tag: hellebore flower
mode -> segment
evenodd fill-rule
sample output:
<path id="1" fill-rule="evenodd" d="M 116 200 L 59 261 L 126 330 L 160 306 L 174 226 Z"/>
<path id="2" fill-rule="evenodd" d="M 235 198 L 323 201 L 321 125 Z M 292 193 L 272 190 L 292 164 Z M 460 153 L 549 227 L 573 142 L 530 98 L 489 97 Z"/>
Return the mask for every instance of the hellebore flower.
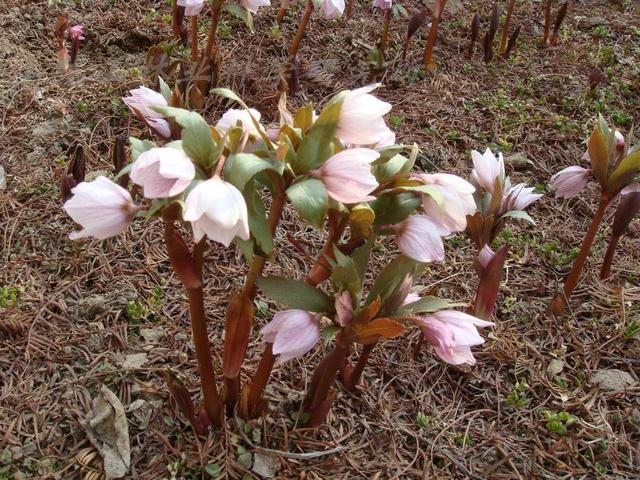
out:
<path id="1" fill-rule="evenodd" d="M 427 185 L 432 185 L 438 188 L 444 198 L 443 205 L 439 205 L 430 195 L 423 195 L 423 208 L 427 216 L 431 218 L 442 230 L 446 230 L 447 234 L 452 232 L 463 231 L 467 225 L 466 216 L 476 211 L 477 207 L 473 195 L 475 191 L 475 187 L 465 180 L 457 176 L 443 173 L 438 173 L 434 174 L 420 174 L 415 177 Z"/>
<path id="2" fill-rule="evenodd" d="M 185 8 L 184 15 L 189 17 L 199 15 L 203 8 L 205 4 L 205 0 L 177 0 L 177 5 Z"/>
<path id="3" fill-rule="evenodd" d="M 228 246 L 236 235 L 245 241 L 249 239 L 248 215 L 246 203 L 240 191 L 233 185 L 224 181 L 218 176 L 214 177 L 199 184 L 189 193 L 185 201 L 185 209 L 183 215 L 184 220 L 192 222 L 195 242 L 200 241 L 205 235 L 214 241 Z"/>
<path id="4" fill-rule="evenodd" d="M 481 250 L 478 255 L 477 259 L 481 270 L 485 269 L 494 257 L 495 253 L 487 243 Z"/>
<path id="5" fill-rule="evenodd" d="M 167 102 L 163 95 L 146 87 L 142 86 L 136 89 L 130 90 L 130 97 L 123 97 L 123 101 L 137 117 L 146 123 L 161 136 L 165 138 L 171 138 L 170 126 L 164 115 L 152 109 L 153 106 L 168 106 Z"/>
<path id="6" fill-rule="evenodd" d="M 343 203 L 350 204 L 368 201 L 374 199 L 369 194 L 379 185 L 371 170 L 370 164 L 379 157 L 379 153 L 374 150 L 362 148 L 355 148 L 341 151 L 331 157 L 319 168 L 310 172 L 311 175 L 321 180 L 324 184 L 330 197 Z"/>
<path id="7" fill-rule="evenodd" d="M 392 0 L 374 0 L 373 5 L 373 6 L 382 10 L 387 10 L 391 8 L 392 6 Z"/>
<path id="8" fill-rule="evenodd" d="M 102 239 L 114 236 L 126 230 L 138 208 L 134 203 L 128 191 L 103 176 L 100 176 L 93 181 L 80 183 L 71 190 L 73 196 L 64 204 L 63 208 L 72 219 L 84 228 L 80 231 L 70 233 L 69 238 L 73 240 L 89 236 Z"/>
<path id="9" fill-rule="evenodd" d="M 259 123 L 262 114 L 253 108 L 247 110 L 239 109 L 230 109 L 222 116 L 216 125 L 216 127 L 224 136 L 231 129 L 239 126 L 246 133 L 251 137 L 256 138 L 260 137 L 260 132 L 253 123 L 252 117 Z M 260 125 L 260 129 L 264 132 L 264 129 Z"/>
<path id="10" fill-rule="evenodd" d="M 640 192 L 640 182 L 636 182 L 631 184 L 630 184 L 623 188 L 620 193 L 622 195 L 628 195 L 628 194 Z"/>
<path id="11" fill-rule="evenodd" d="M 73 41 L 82 40 L 84 40 L 85 30 L 84 26 L 80 25 L 77 25 L 70 27 L 65 31 L 65 35 Z"/>
<path id="12" fill-rule="evenodd" d="M 616 150 L 617 156 L 620 157 L 624 154 L 625 144 L 626 146 L 624 135 L 620 131 L 616 130 L 614 134 L 614 146 Z M 590 158 L 588 148 L 583 155 L 582 160 L 590 162 Z"/>
<path id="13" fill-rule="evenodd" d="M 251 13 L 257 13 L 258 8 L 264 6 L 270 6 L 270 0 L 240 0 L 241 6 Z"/>
<path id="14" fill-rule="evenodd" d="M 189 157 L 181 150 L 173 148 L 153 148 L 142 153 L 135 162 L 129 176 L 133 182 L 143 187 L 144 197 L 149 198 L 164 198 L 171 197 L 183 192 L 191 183 L 195 176 L 195 168 Z"/>
<path id="15" fill-rule="evenodd" d="M 498 159 L 488 147 L 483 154 L 473 149 L 471 153 L 474 168 L 471 175 L 472 180 L 479 186 L 490 193 L 494 193 L 496 180 L 504 181 L 505 174 L 503 157 L 502 153 L 498 153 Z"/>
<path id="16" fill-rule="evenodd" d="M 503 197 L 500 214 L 503 214 L 510 211 L 520 211 L 524 210 L 533 203 L 543 196 L 542 194 L 538 194 L 532 193 L 535 187 L 528 187 L 523 183 L 511 187 L 507 193 Z"/>
<path id="17" fill-rule="evenodd" d="M 446 362 L 455 365 L 466 363 L 471 365 L 475 364 L 475 359 L 472 354 L 470 347 L 484 343 L 484 339 L 479 334 L 477 327 L 483 327 L 494 326 L 492 322 L 484 321 L 465 313 L 453 310 L 442 310 L 419 318 L 415 321 L 421 329 L 426 340 L 433 345 L 438 356 Z"/>
<path id="18" fill-rule="evenodd" d="M 335 309 L 336 311 L 335 320 L 340 326 L 344 327 L 351 323 L 353 316 L 353 304 L 351 296 L 349 292 L 345 290 L 336 296 L 335 301 Z"/>
<path id="19" fill-rule="evenodd" d="M 555 191 L 555 197 L 558 198 L 562 197 L 569 198 L 576 196 L 586 187 L 592 170 L 577 166 L 570 166 L 558 172 L 551 177 L 551 181 L 553 188 Z"/>
<path id="20" fill-rule="evenodd" d="M 396 233 L 396 241 L 401 252 L 405 255 L 417 261 L 421 262 L 442 261 L 444 258 L 444 246 L 440 235 L 445 235 L 450 232 L 425 215 L 413 215 L 393 227 Z"/>
<path id="21" fill-rule="evenodd" d="M 284 362 L 301 356 L 313 348 L 320 338 L 320 316 L 303 310 L 292 309 L 282 311 L 275 314 L 272 321 L 262 328 L 261 332 L 262 340 L 273 344 L 272 350 L 274 355 L 279 355 L 279 362 Z"/>
<path id="22" fill-rule="evenodd" d="M 376 145 L 387 142 L 395 137 L 393 133 L 387 126 L 383 118 L 392 108 L 390 104 L 380 100 L 369 93 L 379 86 L 371 85 L 354 90 L 349 91 L 344 99 L 342 104 L 336 129 L 336 136 L 346 143 L 357 145 Z M 327 4 L 330 0 L 326 0 L 323 5 Z"/>
<path id="23" fill-rule="evenodd" d="M 343 13 L 345 8 L 345 4 L 344 0 L 324 0 L 319 8 L 321 15 L 328 19 L 332 19 L 341 16 Z"/>

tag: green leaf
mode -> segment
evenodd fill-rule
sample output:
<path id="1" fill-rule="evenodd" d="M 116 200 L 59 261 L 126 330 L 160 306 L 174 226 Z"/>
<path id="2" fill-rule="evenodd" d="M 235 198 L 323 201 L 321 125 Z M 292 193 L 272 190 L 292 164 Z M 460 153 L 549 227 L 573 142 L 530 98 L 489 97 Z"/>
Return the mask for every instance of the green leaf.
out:
<path id="1" fill-rule="evenodd" d="M 326 348 L 329 344 L 337 335 L 343 328 L 337 325 L 333 324 L 328 326 L 321 329 L 320 335 L 322 340 Z"/>
<path id="2" fill-rule="evenodd" d="M 535 222 L 530 216 L 527 212 L 520 210 L 515 210 L 504 213 L 501 217 L 503 218 L 506 217 L 525 220 L 533 225 L 535 225 Z"/>
<path id="3" fill-rule="evenodd" d="M 405 279 L 407 275 L 414 275 L 420 263 L 403 255 L 399 255 L 385 267 L 376 279 L 372 287 L 366 300 L 366 304 L 371 303 L 375 298 L 379 296 L 383 306 L 389 297 L 395 293 L 395 292 Z"/>
<path id="4" fill-rule="evenodd" d="M 266 210 L 258 192 L 255 182 L 249 182 L 245 187 L 243 193 L 247 204 L 249 229 L 256 246 L 258 253 L 262 255 L 270 255 L 273 251 L 273 235 L 267 221 Z"/>
<path id="5" fill-rule="evenodd" d="M 132 161 L 135 161 L 140 155 L 146 151 L 156 147 L 155 143 L 148 140 L 140 140 L 134 137 L 129 137 L 129 142 L 131 146 L 131 153 Z"/>
<path id="6" fill-rule="evenodd" d="M 253 34 L 253 21 L 251 13 L 239 4 L 225 4 L 222 8 L 222 10 L 227 12 L 244 22 Z"/>
<path id="7" fill-rule="evenodd" d="M 603 128 L 607 128 L 606 125 L 602 126 L 602 121 L 600 121 L 593 131 L 588 141 L 588 151 L 593 173 L 604 190 L 607 184 L 609 163 L 608 140 L 607 136 L 603 130 Z"/>
<path id="8" fill-rule="evenodd" d="M 209 91 L 212 93 L 218 95 L 236 102 L 240 104 L 243 108 L 248 109 L 248 106 L 244 102 L 233 90 L 226 88 L 214 88 Z"/>
<path id="9" fill-rule="evenodd" d="M 354 260 L 350 257 L 343 254 L 338 248 L 334 246 L 334 262 L 331 273 L 331 280 L 334 287 L 335 291 L 349 290 L 353 297 L 357 298 L 361 285 L 362 280 L 358 273 Z"/>
<path id="10" fill-rule="evenodd" d="M 358 275 L 361 280 L 365 278 L 366 270 L 369 262 L 370 256 L 371 251 L 374 245 L 375 240 L 375 236 L 372 235 L 365 243 L 356 249 L 353 253 L 351 257 L 355 265 Z"/>
<path id="11" fill-rule="evenodd" d="M 204 471 L 211 477 L 215 479 L 219 478 L 222 474 L 222 470 L 220 466 L 216 463 L 206 464 Z"/>
<path id="12" fill-rule="evenodd" d="M 405 305 L 392 314 L 395 317 L 399 316 L 414 315 L 424 313 L 431 313 L 442 310 L 464 306 L 467 304 L 461 303 L 456 303 L 449 300 L 431 296 L 421 297 L 418 301 Z"/>
<path id="13" fill-rule="evenodd" d="M 329 296 L 320 290 L 310 285 L 296 280 L 283 278 L 271 277 L 257 279 L 258 285 L 266 296 L 288 308 L 298 309 L 302 309 L 307 311 L 320 313 L 333 311 L 334 307 L 334 303 Z"/>
<path id="14" fill-rule="evenodd" d="M 374 175 L 379 182 L 386 180 L 395 175 L 406 173 L 410 172 L 413 167 L 413 162 L 409 159 L 399 154 L 397 154 L 384 163 L 375 165 L 372 170 Z"/>
<path id="15" fill-rule="evenodd" d="M 609 188 L 611 191 L 615 191 L 627 185 L 632 182 L 636 175 L 640 174 L 640 150 L 635 150 L 622 160 L 615 170 L 611 174 L 609 182 Z"/>
<path id="16" fill-rule="evenodd" d="M 302 107 L 295 113 L 293 125 L 294 127 L 305 131 L 312 126 L 313 122 L 313 105 L 310 103 Z"/>
<path id="17" fill-rule="evenodd" d="M 307 178 L 293 184 L 287 189 L 286 194 L 301 218 L 318 228 L 322 227 L 328 206 L 328 195 L 323 183 L 319 179 Z"/>
<path id="18" fill-rule="evenodd" d="M 225 164 L 224 172 L 225 178 L 241 191 L 244 190 L 246 184 L 250 180 L 258 173 L 264 170 L 269 169 L 274 170 L 272 164 L 254 154 L 242 153 L 237 153 L 229 156 Z"/>
<path id="19" fill-rule="evenodd" d="M 174 117 L 176 122 L 183 127 L 182 134 L 182 145 L 185 152 L 188 156 L 197 162 L 203 167 L 207 168 L 213 166 L 222 152 L 223 146 L 216 144 L 211 134 L 210 127 L 206 122 L 198 113 L 172 107 L 154 107 L 154 109 L 169 117 Z"/>
<path id="20" fill-rule="evenodd" d="M 335 134 L 341 108 L 346 92 L 341 92 L 335 96 L 322 112 L 307 134 L 303 139 L 298 150 L 296 162 L 293 169 L 298 173 L 302 173 L 316 168 L 323 164 L 331 155 L 333 151 L 332 144 Z"/>
<path id="21" fill-rule="evenodd" d="M 421 203 L 421 199 L 417 195 L 407 192 L 398 194 L 389 194 L 379 197 L 370 204 L 375 214 L 374 225 L 391 225 L 399 223 L 405 219 L 415 211 Z"/>
<path id="22" fill-rule="evenodd" d="M 444 196 L 442 192 L 441 188 L 434 185 L 430 185 L 422 184 L 423 185 L 407 186 L 403 186 L 396 188 L 401 191 L 413 192 L 417 192 L 428 195 L 440 206 L 444 206 Z"/>
<path id="23" fill-rule="evenodd" d="M 158 76 L 158 79 L 161 93 L 167 102 L 168 104 L 171 100 L 172 94 L 172 92 L 170 87 L 161 76 Z"/>

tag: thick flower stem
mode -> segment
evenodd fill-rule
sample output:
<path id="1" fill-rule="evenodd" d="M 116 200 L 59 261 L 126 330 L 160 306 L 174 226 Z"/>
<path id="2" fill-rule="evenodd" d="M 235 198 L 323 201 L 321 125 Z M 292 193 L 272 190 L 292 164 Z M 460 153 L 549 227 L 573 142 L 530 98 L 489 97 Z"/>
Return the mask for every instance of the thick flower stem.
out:
<path id="1" fill-rule="evenodd" d="M 348 390 L 353 392 L 359 383 L 364 369 L 368 361 L 371 352 L 375 346 L 377 342 L 375 342 L 367 345 L 364 345 L 360 354 L 357 362 L 355 365 L 344 378 L 344 385 Z"/>
<path id="2" fill-rule="evenodd" d="M 247 324 L 241 330 L 230 328 L 230 323 L 242 320 L 228 315 L 224 344 L 228 348 L 233 348 L 236 354 L 244 356 L 248 345 L 249 335 L 246 329 L 251 330 L 253 317 L 252 312 L 248 317 L 243 319 Z M 245 281 L 240 297 L 243 302 L 252 303 L 257 293 L 257 281 L 262 274 L 266 263 L 266 257 L 259 255 L 255 255 Z M 229 375 L 225 374 L 225 401 L 228 411 L 232 411 L 240 399 L 241 386 L 239 369 Z M 281 217 L 286 199 L 284 184 L 279 184 L 272 202 L 267 221 L 273 236 Z M 229 366 L 223 364 L 223 371 Z M 242 360 L 239 365 L 242 366 Z"/>
<path id="3" fill-rule="evenodd" d="M 199 16 L 195 15 L 191 17 L 191 59 L 193 63 L 197 62 L 198 58 L 198 17 Z"/>
<path id="4" fill-rule="evenodd" d="M 264 391 L 269 381 L 276 358 L 272 351 L 273 345 L 270 343 L 266 343 L 265 348 L 253 380 L 248 389 L 247 408 L 247 417 L 254 418 L 260 414 L 260 408 Z"/>
<path id="5" fill-rule="evenodd" d="M 295 59 L 305 33 L 306 27 L 309 21 L 314 9 L 313 2 L 310 0 L 308 0 L 306 4 L 304 13 L 293 41 L 289 50 L 289 58 L 291 63 Z"/>
<path id="6" fill-rule="evenodd" d="M 386 47 L 388 42 L 388 37 L 390 25 L 391 17 L 391 10 L 390 8 L 386 10 L 385 9 L 383 30 L 381 35 L 380 44 L 380 48 L 383 52 Z"/>
<path id="7" fill-rule="evenodd" d="M 552 0 L 546 0 L 545 4 L 544 13 L 544 32 L 543 37 L 542 46 L 545 47 L 549 46 L 549 40 L 551 24 L 551 16 Z"/>
<path id="8" fill-rule="evenodd" d="M 558 293 L 552 302 L 551 307 L 551 312 L 558 316 L 563 314 L 567 302 L 576 286 L 587 259 L 600 224 L 602 220 L 607 207 L 614 196 L 607 194 L 602 194 L 600 202 L 581 246 L 579 253 L 565 282 L 562 294 Z"/>
<path id="9" fill-rule="evenodd" d="M 619 235 L 612 234 L 609 243 L 603 262 L 601 269 L 600 277 L 603 281 L 611 276 L 611 268 L 614 256 L 620 237 Z"/>
<path id="10" fill-rule="evenodd" d="M 201 62 L 204 64 L 209 61 L 212 57 L 214 47 L 217 43 L 216 39 L 216 35 L 221 9 L 224 3 L 224 0 L 215 0 L 211 8 L 211 24 L 208 36 L 206 45 L 202 55 Z"/>
<path id="11" fill-rule="evenodd" d="M 508 43 L 509 33 L 510 24 L 515 3 L 515 0 L 509 0 L 508 6 L 507 8 L 507 12 L 503 26 L 500 45 L 500 52 L 503 53 L 506 51 L 507 43 Z"/>
<path id="12" fill-rule="evenodd" d="M 423 64 L 426 71 L 432 71 L 434 68 L 434 63 L 432 59 L 432 53 L 437 37 L 439 23 L 447 0 L 436 0 L 435 8 L 432 19 L 432 25 L 428 37 L 423 56 Z"/>
<path id="13" fill-rule="evenodd" d="M 189 305 L 193 338 L 200 377 L 204 406 L 211 421 L 215 424 L 220 421 L 221 405 L 220 398 L 217 390 L 214 370 L 210 352 L 210 347 L 206 323 L 206 316 L 204 306 L 203 290 L 201 286 L 200 288 L 187 290 Z"/>

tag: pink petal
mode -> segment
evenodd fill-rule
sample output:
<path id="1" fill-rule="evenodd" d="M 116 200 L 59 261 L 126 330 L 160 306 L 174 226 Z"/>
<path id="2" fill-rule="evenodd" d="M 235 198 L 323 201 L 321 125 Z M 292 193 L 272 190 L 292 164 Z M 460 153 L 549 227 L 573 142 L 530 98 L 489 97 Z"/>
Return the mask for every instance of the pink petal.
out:
<path id="1" fill-rule="evenodd" d="M 417 261 L 421 262 L 442 261 L 444 258 L 444 248 L 440 233 L 441 230 L 431 219 L 424 215 L 413 215 L 395 227 L 396 231 L 396 241 L 401 252 L 405 255 Z"/>

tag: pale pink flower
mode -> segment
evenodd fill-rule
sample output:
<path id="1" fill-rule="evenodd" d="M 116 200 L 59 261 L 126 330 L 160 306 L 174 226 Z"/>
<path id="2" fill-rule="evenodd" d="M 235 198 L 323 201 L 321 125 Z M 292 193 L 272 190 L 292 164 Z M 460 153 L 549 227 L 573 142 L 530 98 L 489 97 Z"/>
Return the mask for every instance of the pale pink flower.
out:
<path id="1" fill-rule="evenodd" d="M 157 106 L 163 107 L 168 105 L 166 100 L 162 94 L 143 86 L 136 89 L 130 90 L 130 97 L 123 97 L 123 102 L 128 106 L 133 113 L 146 123 L 162 137 L 167 138 L 171 138 L 171 132 L 169 124 L 164 115 L 152 109 L 152 107 Z"/>
<path id="2" fill-rule="evenodd" d="M 340 325 L 344 327 L 351 323 L 353 316 L 353 304 L 351 296 L 349 292 L 345 290 L 336 296 L 335 301 L 335 311 L 336 309 L 335 321 Z"/>
<path id="3" fill-rule="evenodd" d="M 410 305 L 408 304 L 414 303 L 420 300 L 421 298 L 420 294 L 409 292 L 403 301 L 402 305 L 400 306 Z"/>
<path id="4" fill-rule="evenodd" d="M 482 269 L 486 268 L 491 261 L 495 255 L 495 252 L 491 249 L 489 245 L 484 245 L 484 246 L 479 253 L 477 258 L 480 265 Z"/>
<path id="5" fill-rule="evenodd" d="M 640 182 L 636 182 L 628 185 L 621 190 L 620 194 L 623 195 L 628 195 L 628 194 L 640 192 Z"/>
<path id="6" fill-rule="evenodd" d="M 126 230 L 138 208 L 134 203 L 128 191 L 103 176 L 100 176 L 93 181 L 80 183 L 71 190 L 73 196 L 64 204 L 63 208 L 72 219 L 84 228 L 80 231 L 70 233 L 69 238 L 73 240 L 89 236 L 102 239 L 114 236 Z"/>
<path id="7" fill-rule="evenodd" d="M 420 174 L 415 177 L 427 185 L 432 185 L 438 188 L 444 198 L 443 205 L 439 205 L 432 197 L 427 194 L 423 195 L 423 208 L 426 214 L 443 229 L 450 233 L 466 230 L 466 216 L 475 212 L 477 208 L 473 195 L 475 191 L 475 187 L 465 180 L 455 175 L 442 173 L 435 174 Z"/>
<path id="8" fill-rule="evenodd" d="M 240 0 L 241 6 L 251 13 L 257 13 L 259 7 L 265 7 L 270 5 L 270 0 Z"/>
<path id="9" fill-rule="evenodd" d="M 441 236 L 448 234 L 448 230 L 444 229 L 430 218 L 425 215 L 413 215 L 393 227 L 396 233 L 396 241 L 401 252 L 405 255 L 417 261 L 421 262 L 442 261 L 444 258 L 444 246 Z"/>
<path id="10" fill-rule="evenodd" d="M 535 187 L 528 187 L 523 183 L 510 187 L 509 191 L 504 194 L 501 206 L 500 214 L 503 214 L 510 211 L 521 211 L 525 209 L 544 195 L 533 193 Z"/>
<path id="11" fill-rule="evenodd" d="M 478 332 L 477 327 L 487 327 L 495 325 L 465 313 L 453 310 L 442 310 L 419 318 L 415 321 L 420 327 L 426 340 L 435 347 L 435 351 L 441 359 L 450 364 L 457 365 L 465 363 L 472 365 L 476 362 L 471 351 L 472 346 L 483 344 L 484 340 Z"/>
<path id="12" fill-rule="evenodd" d="M 303 310 L 292 309 L 278 312 L 274 317 L 261 331 L 262 340 L 273 344 L 272 350 L 274 355 L 279 355 L 279 362 L 284 362 L 303 355 L 314 347 L 320 338 L 320 316 Z"/>
<path id="13" fill-rule="evenodd" d="M 258 123 L 262 115 L 256 110 L 252 108 L 247 110 L 241 109 L 231 109 L 226 112 L 225 113 L 216 124 L 216 127 L 224 136 L 230 129 L 238 127 L 240 128 L 251 137 L 256 138 L 260 136 L 260 130 L 257 129 L 252 120 L 252 116 Z M 261 131 L 264 132 L 264 129 L 259 123 Z"/>
<path id="14" fill-rule="evenodd" d="M 374 150 L 362 148 L 355 148 L 341 151 L 331 157 L 318 169 L 310 172 L 311 175 L 321 180 L 325 186 L 329 196 L 338 201 L 348 204 L 357 203 L 371 200 L 375 198 L 369 195 L 378 185 L 376 178 L 371 172 L 370 164 L 379 157 L 379 153 Z"/>
<path id="15" fill-rule="evenodd" d="M 471 176 L 472 180 L 479 186 L 490 193 L 494 192 L 496 180 L 504 181 L 505 174 L 503 157 L 502 153 L 498 153 L 498 159 L 488 147 L 483 154 L 472 149 L 471 154 L 474 167 Z"/>
<path id="16" fill-rule="evenodd" d="M 554 189 L 556 198 L 562 197 L 569 198 L 576 196 L 586 187 L 592 170 L 577 166 L 570 166 L 558 172 L 551 177 L 551 182 Z"/>
<path id="17" fill-rule="evenodd" d="M 374 148 L 378 151 L 395 144 L 396 136 L 394 132 L 389 129 L 388 129 L 387 133 L 386 133 L 384 138 L 377 143 Z"/>
<path id="18" fill-rule="evenodd" d="M 133 182 L 143 187 L 144 196 L 151 199 L 171 197 L 183 192 L 191 183 L 195 176 L 195 168 L 190 158 L 181 150 L 173 148 L 153 148 L 142 153 L 135 162 L 130 173 L 130 177 Z"/>
<path id="19" fill-rule="evenodd" d="M 373 6 L 382 10 L 387 10 L 391 8 L 392 6 L 392 0 L 374 0 L 373 2 Z"/>
<path id="20" fill-rule="evenodd" d="M 618 155 L 622 155 L 624 153 L 625 145 L 625 137 L 620 131 L 616 130 L 614 134 L 614 145 L 616 149 Z M 587 148 L 582 157 L 582 160 L 590 162 L 590 158 L 589 153 Z"/>
<path id="21" fill-rule="evenodd" d="M 347 92 L 342 104 L 336 130 L 336 136 L 346 143 L 356 145 L 377 145 L 381 143 L 389 142 L 394 134 L 387 126 L 383 118 L 392 108 L 390 104 L 380 100 L 369 93 L 380 85 L 375 84 Z"/>
<path id="22" fill-rule="evenodd" d="M 80 25 L 74 25 L 76 26 L 69 27 L 65 32 L 65 36 L 66 36 L 72 40 L 84 40 L 85 30 L 84 26 Z"/>
<path id="23" fill-rule="evenodd" d="M 205 4 L 205 0 L 177 0 L 177 6 L 185 7 L 184 16 L 194 16 L 199 15 L 203 8 Z"/>
<path id="24" fill-rule="evenodd" d="M 345 8 L 345 4 L 344 0 L 324 0 L 319 8 L 321 15 L 328 19 L 332 19 L 341 16 L 343 13 Z"/>
<path id="25" fill-rule="evenodd" d="M 246 203 L 240 191 L 233 185 L 224 181 L 218 176 L 214 177 L 199 184 L 189 193 L 185 201 L 185 209 L 183 215 L 184 220 L 191 222 L 196 243 L 206 235 L 211 239 L 226 246 L 237 236 L 244 240 L 249 240 L 248 214 Z"/>

